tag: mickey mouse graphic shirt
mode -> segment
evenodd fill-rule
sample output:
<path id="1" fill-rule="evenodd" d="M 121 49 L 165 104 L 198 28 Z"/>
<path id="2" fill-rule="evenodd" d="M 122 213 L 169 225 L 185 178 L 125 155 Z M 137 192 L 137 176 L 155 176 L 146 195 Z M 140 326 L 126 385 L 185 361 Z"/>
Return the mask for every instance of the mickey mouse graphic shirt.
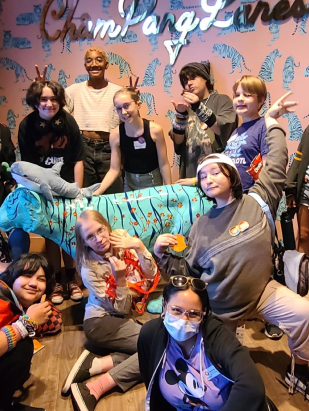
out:
<path id="1" fill-rule="evenodd" d="M 181 348 L 173 338 L 169 337 L 166 355 L 166 360 L 160 373 L 159 380 L 160 389 L 162 394 L 167 401 L 178 410 L 190 410 L 194 411 L 201 410 L 207 410 L 220 411 L 227 400 L 233 383 L 225 377 L 215 368 L 206 355 L 204 349 L 201 332 L 199 331 L 195 345 L 188 359 L 184 358 Z"/>

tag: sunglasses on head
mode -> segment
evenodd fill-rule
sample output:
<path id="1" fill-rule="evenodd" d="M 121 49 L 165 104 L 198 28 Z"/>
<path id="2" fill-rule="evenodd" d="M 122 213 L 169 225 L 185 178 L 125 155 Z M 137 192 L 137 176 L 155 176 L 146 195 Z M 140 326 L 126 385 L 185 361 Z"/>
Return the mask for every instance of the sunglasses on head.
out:
<path id="1" fill-rule="evenodd" d="M 185 288 L 186 286 L 191 285 L 193 290 L 199 291 L 203 291 L 206 289 L 207 285 L 203 280 L 190 277 L 187 277 L 183 275 L 175 275 L 177 276 L 173 276 L 170 278 L 170 282 L 174 287 L 179 288 Z"/>

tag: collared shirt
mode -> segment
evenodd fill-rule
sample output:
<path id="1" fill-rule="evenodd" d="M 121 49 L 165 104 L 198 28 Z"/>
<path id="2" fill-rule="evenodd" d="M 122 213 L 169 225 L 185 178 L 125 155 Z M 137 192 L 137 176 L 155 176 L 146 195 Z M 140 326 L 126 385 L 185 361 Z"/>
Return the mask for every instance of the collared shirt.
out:
<path id="1" fill-rule="evenodd" d="M 106 292 L 107 281 L 112 274 L 110 263 L 108 259 L 112 254 L 107 252 L 104 257 L 103 257 L 93 252 L 91 254 L 91 259 L 87 265 L 82 267 L 81 274 L 84 285 L 88 288 L 89 292 L 88 302 L 86 306 L 84 320 L 86 320 L 90 318 L 99 317 L 110 314 L 120 314 L 124 315 L 130 313 L 132 301 L 132 296 L 129 287 L 126 286 L 122 287 L 117 286 L 115 299 L 111 299 L 109 295 Z M 138 258 L 143 272 L 147 278 L 151 278 L 155 276 L 157 268 L 151 253 L 145 248 L 144 252 L 138 253 L 134 250 L 130 248 L 130 252 Z M 114 231 L 127 237 L 128 233 L 124 230 L 119 229 Z"/>

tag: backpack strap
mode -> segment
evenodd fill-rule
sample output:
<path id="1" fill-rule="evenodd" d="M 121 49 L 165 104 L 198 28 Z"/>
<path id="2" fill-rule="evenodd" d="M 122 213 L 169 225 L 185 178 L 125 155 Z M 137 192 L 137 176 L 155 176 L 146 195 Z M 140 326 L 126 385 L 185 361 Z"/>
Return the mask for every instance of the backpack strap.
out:
<path id="1" fill-rule="evenodd" d="M 275 236 L 276 232 L 275 223 L 271 214 L 268 204 L 262 199 L 260 195 L 254 192 L 250 192 L 248 195 L 255 199 L 261 207 L 263 211 L 266 216 L 267 220 L 271 230 L 272 237 L 272 241 L 274 241 Z"/>

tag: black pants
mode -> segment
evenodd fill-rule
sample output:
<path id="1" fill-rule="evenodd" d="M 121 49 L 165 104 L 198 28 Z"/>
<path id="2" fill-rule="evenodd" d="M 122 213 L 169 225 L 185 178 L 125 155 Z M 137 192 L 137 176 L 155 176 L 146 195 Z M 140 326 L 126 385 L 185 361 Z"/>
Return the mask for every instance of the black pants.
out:
<path id="1" fill-rule="evenodd" d="M 26 339 L 19 341 L 14 349 L 6 353 L 0 357 L 0 403 L 1 401 L 0 409 L 5 410 L 11 404 L 14 393 L 22 387 L 22 386 L 29 377 L 31 362 L 33 354 L 33 343 L 31 338 L 27 337 Z"/>
<path id="2" fill-rule="evenodd" d="M 82 135 L 85 153 L 84 166 L 84 187 L 88 187 L 96 183 L 101 183 L 106 174 L 109 170 L 110 166 L 111 152 L 109 141 L 92 139 L 86 137 Z M 108 188 L 104 194 L 123 193 L 123 181 L 120 175 L 113 184 Z"/>

